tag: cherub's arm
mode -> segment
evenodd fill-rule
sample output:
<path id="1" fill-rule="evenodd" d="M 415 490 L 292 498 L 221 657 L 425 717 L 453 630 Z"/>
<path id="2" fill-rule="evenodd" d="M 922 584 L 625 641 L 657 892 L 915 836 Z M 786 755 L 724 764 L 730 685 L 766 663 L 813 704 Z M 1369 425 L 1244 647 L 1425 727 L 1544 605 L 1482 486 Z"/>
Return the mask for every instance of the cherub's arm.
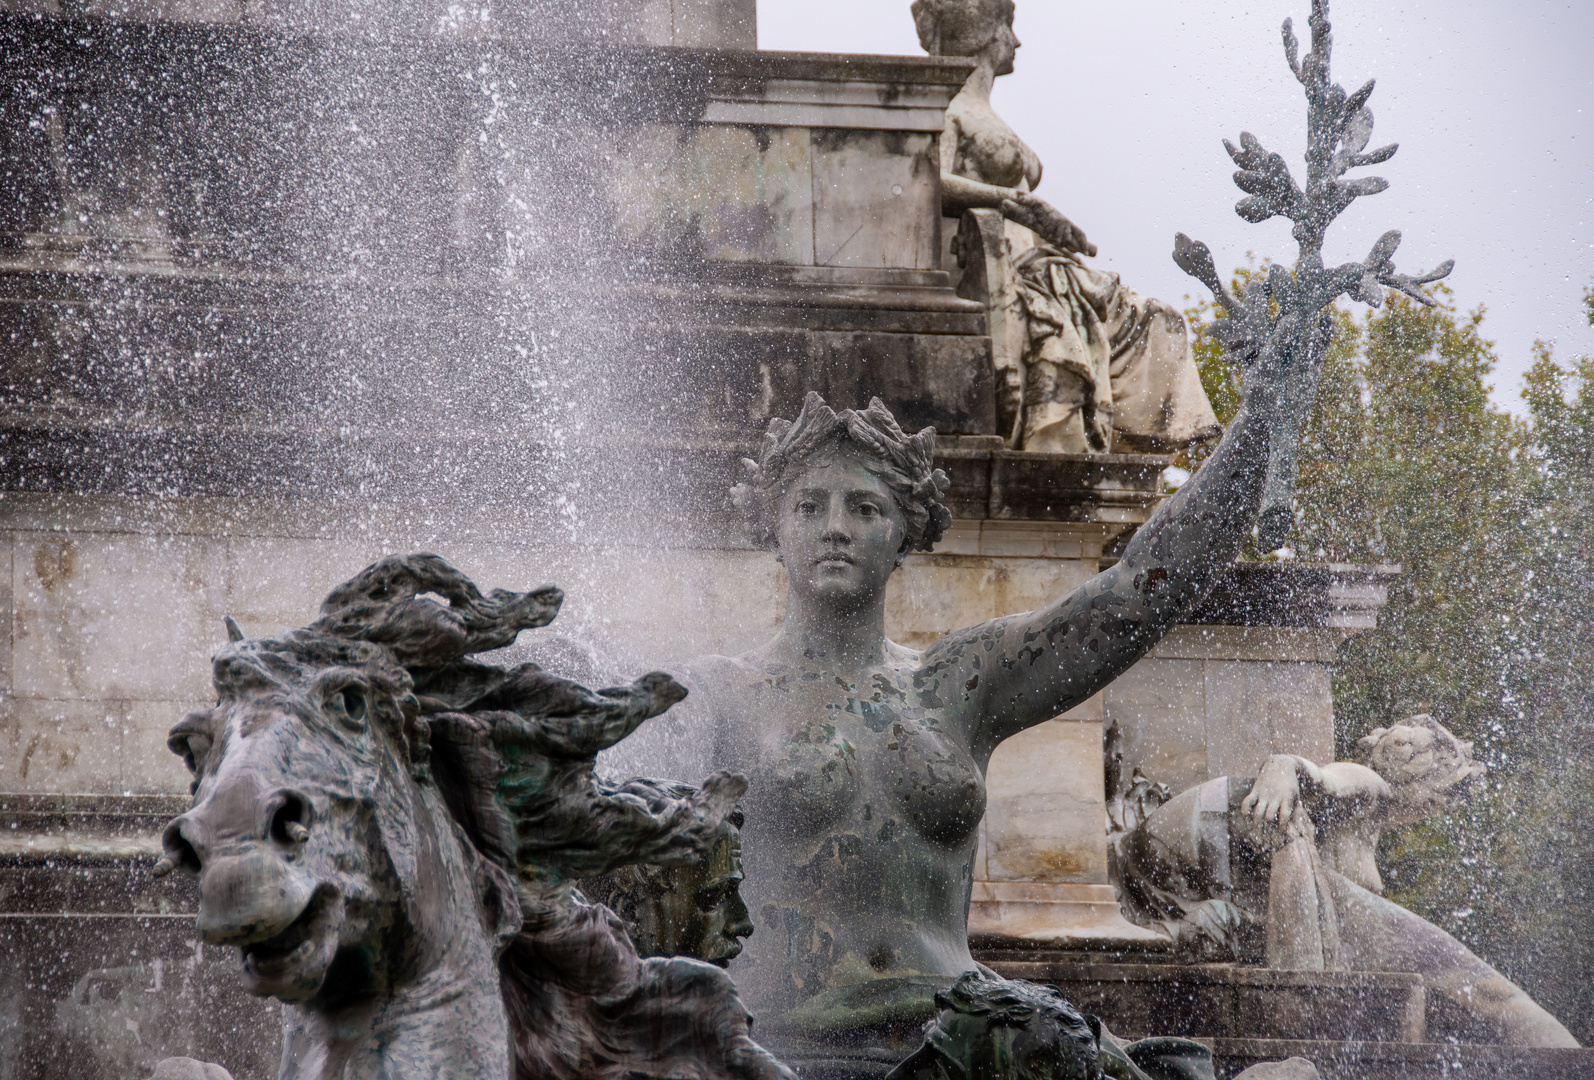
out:
<path id="1" fill-rule="evenodd" d="M 1260 770 L 1251 790 L 1242 802 L 1240 810 L 1259 821 L 1279 822 L 1287 820 L 1297 800 L 1303 801 L 1311 808 L 1333 809 L 1331 816 L 1345 821 L 1386 798 L 1391 794 L 1388 784 L 1372 770 L 1353 762 L 1333 762 L 1320 766 L 1296 755 L 1272 755 Z"/>

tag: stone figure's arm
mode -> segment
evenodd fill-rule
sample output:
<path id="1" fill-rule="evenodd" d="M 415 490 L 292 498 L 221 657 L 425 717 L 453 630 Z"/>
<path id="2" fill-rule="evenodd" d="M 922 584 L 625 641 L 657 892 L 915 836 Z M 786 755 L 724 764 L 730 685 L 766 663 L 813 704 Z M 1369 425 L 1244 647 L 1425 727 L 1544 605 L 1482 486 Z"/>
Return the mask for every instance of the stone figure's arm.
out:
<path id="1" fill-rule="evenodd" d="M 1000 210 L 1005 217 L 1032 230 L 1043 240 L 1063 250 L 1094 256 L 1098 251 L 1078 226 L 1044 200 L 1022 189 L 1001 187 L 970 179 L 944 170 L 941 177 L 943 214 L 950 217 L 959 217 L 968 209 L 985 208 Z"/>
<path id="2" fill-rule="evenodd" d="M 949 635 L 926 654 L 921 677 L 937 682 L 936 694 L 960 704 L 971 745 L 987 752 L 1003 739 L 1075 707 L 1123 673 L 1196 606 L 1219 571 L 1233 561 L 1256 520 L 1274 430 L 1297 398 L 1284 394 L 1289 362 L 1271 340 L 1247 367 L 1240 410 L 1211 459 L 1140 528 L 1119 562 L 1042 610 L 999 619 Z"/>
<path id="3" fill-rule="evenodd" d="M 1322 789 L 1322 773 L 1315 764 L 1306 759 L 1293 755 L 1277 754 L 1270 756 L 1259 771 L 1250 791 L 1241 802 L 1240 812 L 1259 822 L 1283 823 L 1289 820 L 1297 803 L 1307 792 Z"/>
<path id="4" fill-rule="evenodd" d="M 1352 762 L 1332 762 L 1319 768 L 1321 793 L 1326 797 L 1337 801 L 1375 804 L 1391 797 L 1392 793 L 1389 784 L 1369 767 Z"/>

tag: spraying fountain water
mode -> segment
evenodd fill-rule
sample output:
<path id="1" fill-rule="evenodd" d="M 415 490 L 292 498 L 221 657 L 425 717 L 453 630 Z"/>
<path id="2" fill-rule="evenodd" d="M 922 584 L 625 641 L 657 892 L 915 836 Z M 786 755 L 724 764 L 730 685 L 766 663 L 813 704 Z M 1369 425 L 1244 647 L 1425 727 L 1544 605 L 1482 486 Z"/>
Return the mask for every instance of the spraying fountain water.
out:
<path id="1" fill-rule="evenodd" d="M 8 942 L 0 1074 L 143 1076 L 171 1053 L 224 1062 L 241 1078 L 276 1072 L 278 1014 L 237 994 L 231 956 L 193 941 L 193 890 L 153 879 L 164 821 L 186 808 L 189 778 L 163 748 L 173 718 L 208 703 L 207 665 L 224 614 L 257 639 L 303 624 L 308 604 L 387 550 L 439 549 L 483 579 L 526 588 L 528 568 L 571 589 L 564 624 L 579 648 L 531 644 L 530 655 L 631 673 L 705 654 L 739 655 L 806 611 L 799 582 L 750 545 L 723 490 L 772 417 L 796 417 L 809 389 L 844 407 L 881 395 L 907 430 L 936 427 L 937 500 L 952 516 L 937 553 L 909 552 L 881 596 L 883 634 L 919 650 L 953 630 L 1053 602 L 1116 560 L 1122 583 L 1163 527 L 1130 538 L 1156 508 L 1163 457 L 1024 454 L 1008 449 L 997 406 L 990 303 L 959 297 L 943 253 L 940 135 L 947 107 L 975 65 L 966 60 L 756 54 L 747 3 L 388 10 L 375 6 L 133 10 L 95 19 L 10 13 L 0 21 L 0 116 L 7 153 L 0 274 L 8 291 L 0 432 L 0 516 L 12 628 L 0 665 L 8 735 L 0 800 L 9 822 L 0 928 Z M 1169 966 L 1170 939 L 1121 918 L 1109 884 L 1099 749 L 1111 730 L 1127 762 L 1178 786 L 1256 771 L 1273 751 L 1329 762 L 1333 731 L 1327 676 L 1335 645 L 1373 625 L 1387 569 L 1242 567 L 1226 570 L 1201 608 L 1177 561 L 1145 594 L 1181 619 L 1152 654 L 1063 718 L 979 748 L 987 808 L 921 806 L 908 847 L 956 849 L 909 899 L 936 926 L 850 941 L 895 916 L 824 879 L 787 912 L 842 899 L 849 925 L 785 928 L 755 901 L 755 932 L 729 972 L 777 1015 L 794 1003 L 782 948 L 828 993 L 897 980 L 914 1000 L 848 1046 L 883 1066 L 907 1056 L 935 1000 L 973 961 L 957 913 L 966 909 L 981 959 L 1009 974 L 1061 982 L 1074 1002 L 1143 1034 L 1176 1030 L 1146 1002 L 1210 976 Z M 1202 982 L 1249 1004 L 1243 1033 L 1332 1042 L 1375 1031 L 1380 1047 L 1420 1044 L 1421 976 L 1247 971 Z M 861 1031 L 857 1001 L 786 1024 L 791 1040 Z M 749 897 L 791 896 L 780 857 L 748 847 Z M 747 827 L 785 852 L 791 807 L 782 802 Z M 1284 343 L 1266 298 L 1244 297 L 1239 323 Z M 1249 1043 L 1219 1050 L 1223 1068 L 1283 1051 Z M 1378 1059 L 1445 1067 L 1437 1051 L 1397 1049 Z M 931 963 L 898 948 L 926 936 L 942 943 Z M 1312 368 L 1283 345 L 1254 362 Z M 706 745 L 661 748 L 644 772 Z M 1198 1036 L 1207 1015 L 1194 1006 L 1173 1016 Z M 971 985 L 958 1001 L 982 1009 L 989 988 Z M 1121 961 L 1106 982 L 1088 973 L 1100 959 Z M 1336 1028 L 1312 995 L 1340 1002 Z M 1303 1017 L 1265 1029 L 1258 1015 Z"/>

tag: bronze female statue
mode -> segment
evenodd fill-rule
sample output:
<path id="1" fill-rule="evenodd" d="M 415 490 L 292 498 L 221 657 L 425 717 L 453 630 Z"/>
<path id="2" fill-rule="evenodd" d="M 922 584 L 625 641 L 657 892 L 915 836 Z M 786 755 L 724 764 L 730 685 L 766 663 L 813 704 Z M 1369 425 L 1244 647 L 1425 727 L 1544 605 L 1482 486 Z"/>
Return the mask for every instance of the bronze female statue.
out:
<path id="1" fill-rule="evenodd" d="M 953 632 L 922 653 L 888 641 L 884 629 L 886 584 L 907 553 L 932 548 L 951 519 L 940 499 L 947 480 L 933 465 L 934 430 L 907 436 L 877 399 L 864 411 L 834 411 L 812 393 L 795 422 L 776 419 L 736 495 L 758 540 L 776 549 L 789 577 L 785 620 L 773 639 L 738 657 L 703 657 L 678 667 L 689 698 L 626 742 L 609 764 L 682 776 L 722 767 L 748 774 L 743 889 L 756 929 L 730 970 L 765 1039 L 785 1060 L 895 1063 L 934 1011 L 934 994 L 976 966 L 968 950 L 967 917 L 987 762 L 1001 740 L 1069 710 L 1121 674 L 1197 603 L 1215 571 L 1232 560 L 1255 519 L 1272 427 L 1281 421 L 1283 373 L 1260 360 L 1248 370 L 1242 409 L 1209 462 L 1141 528 L 1118 564 L 1046 607 Z"/>
<path id="2" fill-rule="evenodd" d="M 950 106 L 940 143 L 943 214 L 963 220 L 956 247 L 966 278 L 978 277 L 981 285 L 959 291 L 985 301 L 990 312 L 998 391 L 999 427 L 1015 449 L 1081 452 L 1165 451 L 1216 435 L 1218 426 L 1191 358 L 1182 314 L 1164 302 L 1140 296 L 1121 284 L 1116 274 L 1089 268 L 1080 257 L 1096 255 L 1096 248 L 1068 218 L 1033 193 L 1043 174 L 1038 156 L 993 109 L 990 98 L 994 79 L 1012 72 L 1019 42 L 1013 31 L 1013 0 L 914 0 L 912 10 L 921 43 L 929 54 L 974 58 L 978 65 Z M 973 262 L 988 257 L 992 265 L 974 272 Z"/>

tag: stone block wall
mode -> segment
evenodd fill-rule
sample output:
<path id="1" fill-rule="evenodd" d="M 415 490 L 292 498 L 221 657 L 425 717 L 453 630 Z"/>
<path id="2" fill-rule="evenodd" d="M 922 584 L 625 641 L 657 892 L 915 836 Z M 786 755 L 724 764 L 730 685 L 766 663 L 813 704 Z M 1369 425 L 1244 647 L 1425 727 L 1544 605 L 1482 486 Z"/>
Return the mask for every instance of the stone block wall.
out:
<path id="1" fill-rule="evenodd" d="M 1169 784 L 1174 793 L 1221 775 L 1255 774 L 1270 753 L 1290 753 L 1321 763 L 1334 759 L 1334 734 L 1331 672 L 1338 647 L 1351 635 L 1345 629 L 1332 627 L 1183 626 L 1175 629 L 1153 652 L 1103 692 L 1103 721 L 1119 729 L 1125 772 L 1139 766 L 1149 779 Z"/>
<path id="2" fill-rule="evenodd" d="M 713 547 L 550 543 L 546 537 L 503 538 L 510 530 L 480 529 L 496 538 L 443 537 L 384 519 L 379 511 L 330 513 L 319 507 L 249 506 L 229 500 L 179 500 L 159 506 L 138 500 L 8 494 L 0 500 L 0 598 L 10 597 L 0 616 L 0 793 L 134 794 L 187 792 L 188 776 L 165 746 L 165 733 L 185 712 L 209 703 L 209 656 L 224 639 L 222 618 L 231 614 L 251 636 L 308 624 L 327 591 L 388 550 L 437 549 L 482 585 L 524 588 L 547 581 L 567 589 L 567 607 L 547 634 L 567 635 L 594 646 L 603 663 L 632 673 L 696 655 L 741 652 L 773 632 L 784 612 L 785 579 L 772 554 L 729 542 Z M 949 630 L 1044 605 L 1094 574 L 1101 547 L 1120 525 L 988 521 L 955 523 L 936 553 L 911 555 L 893 581 L 887 604 L 888 634 L 911 647 L 924 647 Z M 1099 788 L 1100 706 L 1083 707 L 1096 732 L 1095 766 L 1082 771 Z"/>

